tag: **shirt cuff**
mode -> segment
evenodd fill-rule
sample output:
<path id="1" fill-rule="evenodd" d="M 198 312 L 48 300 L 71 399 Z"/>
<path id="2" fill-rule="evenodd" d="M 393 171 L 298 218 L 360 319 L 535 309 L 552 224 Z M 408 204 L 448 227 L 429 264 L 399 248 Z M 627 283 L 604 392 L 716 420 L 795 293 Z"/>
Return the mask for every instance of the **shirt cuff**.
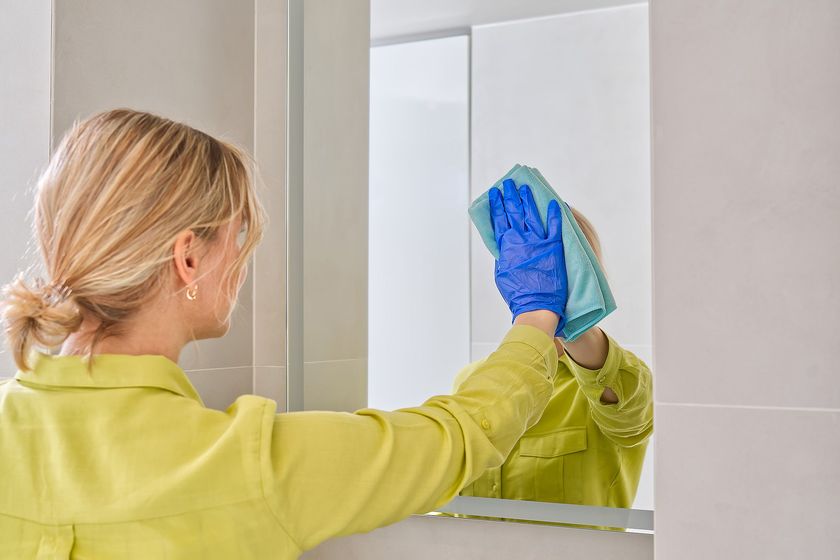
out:
<path id="1" fill-rule="evenodd" d="M 523 345 L 527 346 L 536 351 L 544 361 L 547 374 L 546 378 L 551 381 L 556 377 L 558 358 L 557 350 L 553 338 L 549 336 L 544 332 L 537 328 L 529 325 L 514 325 L 509 331 L 501 343 L 498 350 L 502 351 L 515 348 L 516 346 Z"/>
<path id="2" fill-rule="evenodd" d="M 623 350 L 613 338 L 604 333 L 608 340 L 608 352 L 606 360 L 603 366 L 599 369 L 595 370 L 586 368 L 574 361 L 570 354 L 567 352 L 559 359 L 567 360 L 567 364 L 581 385 L 587 387 L 600 387 L 604 388 L 608 387 L 613 388 L 614 383 L 619 372 L 623 354 Z"/>

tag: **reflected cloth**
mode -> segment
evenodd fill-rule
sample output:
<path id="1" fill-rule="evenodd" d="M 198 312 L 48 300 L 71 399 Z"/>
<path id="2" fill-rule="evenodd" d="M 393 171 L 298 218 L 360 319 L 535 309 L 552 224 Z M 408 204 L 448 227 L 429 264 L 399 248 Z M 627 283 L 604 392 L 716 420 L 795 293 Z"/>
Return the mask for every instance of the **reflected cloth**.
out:
<path id="1" fill-rule="evenodd" d="M 525 184 L 529 185 L 544 225 L 550 200 L 557 200 L 561 206 L 563 222 L 562 231 L 568 282 L 568 298 L 566 306 L 566 324 L 560 335 L 567 341 L 573 341 L 616 309 L 616 304 L 602 269 L 594 252 L 573 216 L 570 208 L 553 189 L 537 169 L 517 164 L 492 186 L 501 189 L 503 181 L 509 178 L 513 180 L 518 188 Z M 482 240 L 495 258 L 499 258 L 499 249 L 496 242 L 490 212 L 488 189 L 470 205 L 469 214 Z"/>

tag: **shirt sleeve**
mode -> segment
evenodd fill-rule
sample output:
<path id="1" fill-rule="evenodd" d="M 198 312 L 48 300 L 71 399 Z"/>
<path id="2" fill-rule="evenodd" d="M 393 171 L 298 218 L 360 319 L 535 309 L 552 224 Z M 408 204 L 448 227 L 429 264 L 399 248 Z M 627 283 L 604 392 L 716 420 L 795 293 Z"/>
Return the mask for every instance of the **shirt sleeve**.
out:
<path id="1" fill-rule="evenodd" d="M 590 405 L 590 409 L 593 419 L 606 437 L 621 447 L 633 447 L 646 441 L 653 429 L 653 405 L 652 378 L 650 370 L 645 363 L 631 352 L 622 348 L 613 338 L 607 335 L 609 344 L 606 362 L 600 370 L 587 369 L 576 363 L 567 353 L 560 358 L 561 363 L 565 363 L 577 380 Z M 618 403 L 606 404 L 600 400 L 605 388 L 611 388 L 618 398 Z"/>
<path id="2" fill-rule="evenodd" d="M 553 340 L 534 327 L 514 325 L 502 343 L 454 394 L 430 398 L 421 406 L 389 412 L 363 408 L 355 413 L 309 412 L 280 414 L 275 417 L 271 437 L 271 491 L 267 493 L 270 509 L 301 550 L 307 550 L 332 537 L 363 532 L 401 520 L 411 514 L 427 512 L 448 502 L 485 470 L 501 464 L 523 432 L 538 420 L 549 400 L 558 361 Z"/>

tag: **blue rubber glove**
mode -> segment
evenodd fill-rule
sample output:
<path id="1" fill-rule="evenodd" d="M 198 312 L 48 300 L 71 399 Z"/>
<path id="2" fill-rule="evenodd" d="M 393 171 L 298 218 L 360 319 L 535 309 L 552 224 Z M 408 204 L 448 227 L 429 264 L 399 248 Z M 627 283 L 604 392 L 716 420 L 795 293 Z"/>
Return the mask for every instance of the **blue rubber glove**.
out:
<path id="1" fill-rule="evenodd" d="M 491 217 L 500 254 L 495 266 L 495 279 L 496 285 L 515 318 L 521 313 L 537 310 L 549 310 L 558 315 L 559 319 L 556 335 L 560 334 L 566 323 L 565 308 L 568 296 L 568 286 L 563 247 L 561 210 L 557 200 L 552 200 L 548 207 L 546 223 L 547 233 L 540 217 L 529 186 L 525 184 L 517 191 L 514 181 L 510 179 L 503 182 L 504 195 L 496 188 L 490 189 L 489 196 Z"/>

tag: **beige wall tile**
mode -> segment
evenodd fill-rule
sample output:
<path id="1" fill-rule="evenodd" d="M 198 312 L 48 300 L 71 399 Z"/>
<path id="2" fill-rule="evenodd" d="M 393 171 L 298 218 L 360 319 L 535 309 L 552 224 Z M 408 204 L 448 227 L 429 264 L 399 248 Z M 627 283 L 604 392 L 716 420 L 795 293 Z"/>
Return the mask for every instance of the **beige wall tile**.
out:
<path id="1" fill-rule="evenodd" d="M 274 400 L 277 404 L 277 412 L 284 412 L 286 409 L 286 367 L 264 366 L 255 366 L 254 371 L 254 394 L 266 397 Z"/>
<path id="2" fill-rule="evenodd" d="M 717 558 L 759 558 L 763 559 L 834 558 L 840 544 L 840 467 L 840 448 L 836 444 L 840 426 L 840 410 L 831 411 L 669 405 L 659 405 L 657 409 L 656 504 L 656 558 L 687 560 Z"/>
<path id="3" fill-rule="evenodd" d="M 285 235 L 286 115 L 286 57 L 280 54 L 286 52 L 286 0 L 257 0 L 255 91 L 255 154 L 262 183 L 260 194 L 269 222 L 263 241 L 254 258 L 254 325 L 254 364 L 260 366 L 286 366 L 286 239 Z"/>
<path id="4" fill-rule="evenodd" d="M 551 527 L 521 523 L 415 516 L 396 524 L 366 534 L 336 539 L 324 543 L 301 557 L 310 560 L 354 559 L 375 560 L 423 560 L 431 558 L 456 558 L 466 560 L 509 559 L 518 558 L 580 560 L 604 559 L 619 560 L 651 560 L 653 556 L 653 535 Z"/>
<path id="5" fill-rule="evenodd" d="M 367 399 L 367 360 L 336 360 L 334 361 L 310 362 L 304 364 L 304 410 L 330 410 L 351 412 L 366 407 Z"/>
<path id="6" fill-rule="evenodd" d="M 127 107 L 157 112 L 167 117 L 184 121 L 214 135 L 221 135 L 242 145 L 250 151 L 253 147 L 254 97 L 254 0 L 231 2 L 224 0 L 185 0 L 174 3 L 166 0 L 151 0 L 140 3 L 121 3 L 104 0 L 87 0 L 83 5 L 73 2 L 55 2 L 54 114 L 54 132 L 59 135 L 78 117 L 114 107 Z"/>
<path id="7" fill-rule="evenodd" d="M 190 0 L 174 3 L 161 0 L 130 4 L 91 0 L 81 9 L 76 3 L 56 2 L 54 10 L 55 44 L 53 129 L 58 136 L 77 118 L 114 107 L 128 107 L 156 112 L 235 142 L 252 152 L 254 141 L 254 0 L 233 3 L 222 0 Z M 230 333 L 223 339 L 201 342 L 183 353 L 181 364 L 185 369 L 244 366 L 253 364 L 252 276 L 243 286 L 240 307 L 235 314 Z"/>
<path id="8" fill-rule="evenodd" d="M 179 362 L 182 368 L 189 370 L 251 366 L 253 362 L 253 312 L 252 291 L 254 272 L 249 270 L 249 275 L 240 292 L 238 301 L 232 317 L 230 331 L 222 338 L 197 341 L 186 346 L 182 352 Z M 200 292 L 198 302 L 202 302 Z"/>
<path id="9" fill-rule="evenodd" d="M 236 368 L 227 368 L 191 371 L 186 372 L 190 380 L 197 390 L 205 404 L 209 408 L 224 410 L 236 400 L 240 395 L 253 393 L 253 367 L 238 367 Z"/>
<path id="10" fill-rule="evenodd" d="M 840 385 L 836 381 L 837 325 L 840 321 L 840 256 L 837 241 L 840 236 L 840 133 L 840 65 L 836 56 L 840 49 L 840 3 L 830 0 L 806 2 L 749 0 L 713 4 L 700 0 L 671 0 L 652 3 L 654 174 L 654 261 L 657 397 L 661 402 L 674 402 L 840 408 Z"/>
<path id="11" fill-rule="evenodd" d="M 314 361 L 363 358 L 367 357 L 368 193 L 369 34 L 369 2 L 365 0 L 307 0 L 304 5 L 306 31 L 304 41 L 306 79 L 304 85 L 304 249 L 303 253 L 304 317 L 304 361 Z"/>

